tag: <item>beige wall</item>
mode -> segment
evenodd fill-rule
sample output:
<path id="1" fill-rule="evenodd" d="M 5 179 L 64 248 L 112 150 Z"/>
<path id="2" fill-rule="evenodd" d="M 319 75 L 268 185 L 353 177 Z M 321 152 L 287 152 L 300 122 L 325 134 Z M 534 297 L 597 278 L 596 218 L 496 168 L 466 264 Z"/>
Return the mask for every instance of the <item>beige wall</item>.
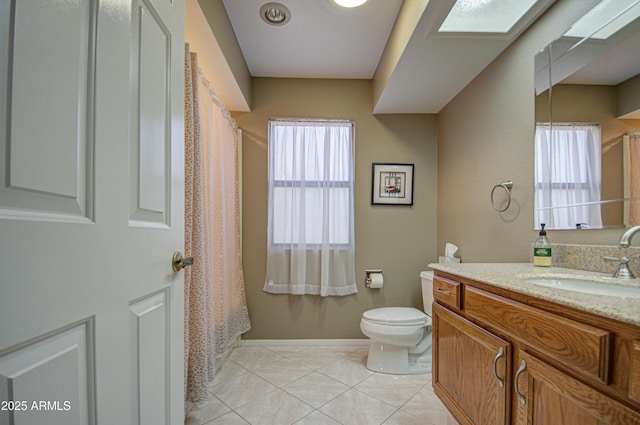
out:
<path id="1" fill-rule="evenodd" d="M 533 191 L 534 117 L 533 58 L 537 51 L 557 37 L 591 6 L 588 1 L 559 1 L 443 109 L 437 116 L 438 137 L 438 251 L 441 255 L 445 242 L 452 242 L 459 246 L 462 260 L 466 262 L 528 262 L 530 245 L 535 239 L 536 233 L 533 229 Z M 548 235 L 553 243 L 584 243 L 614 245 L 623 231 L 611 230 L 549 231 Z M 493 210 L 489 200 L 492 186 L 504 180 L 514 180 L 513 201 L 509 210 L 501 214 Z"/>
<path id="2" fill-rule="evenodd" d="M 635 76 L 621 83 L 617 86 L 616 99 L 616 115 L 619 116 L 640 110 L 640 75 Z"/>
<path id="3" fill-rule="evenodd" d="M 373 116 L 371 112 L 372 98 L 371 82 L 363 80 L 317 80 L 256 78 L 253 82 L 253 110 L 248 113 L 233 113 L 234 118 L 243 131 L 243 258 L 246 294 L 252 329 L 242 337 L 248 339 L 287 339 L 364 338 L 359 329 L 359 322 L 362 312 L 371 308 L 386 306 L 422 306 L 419 272 L 436 259 L 436 147 L 435 116 L 419 114 Z M 269 294 L 262 291 L 265 271 L 267 220 L 267 120 L 271 117 L 342 118 L 355 120 L 356 145 L 355 220 L 357 294 L 344 297 L 294 296 Z M 414 206 L 371 206 L 371 162 L 415 163 Z M 383 268 L 385 283 L 381 290 L 369 290 L 364 285 L 365 268 Z"/>
<path id="4" fill-rule="evenodd" d="M 233 93 L 234 102 L 241 108 L 236 110 L 247 111 L 252 105 L 252 78 L 225 8 L 222 0 L 198 0 L 198 3 L 212 33 L 214 40 L 211 46 L 212 49 L 221 49 L 224 59 L 220 61 L 220 66 L 228 67 L 234 78 L 223 80 L 228 84 L 233 84 L 242 94 Z M 226 104 L 227 108 L 234 109 L 235 105 L 230 102 L 229 98 L 221 97 Z M 218 87 L 217 91 L 223 92 L 229 90 L 224 87 Z M 208 52 L 201 50 L 200 55 L 206 55 Z M 218 81 L 210 80 L 214 84 Z M 213 79 L 213 74 L 208 77 Z"/>
<path id="5" fill-rule="evenodd" d="M 230 36 L 222 37 L 222 33 L 230 31 L 233 33 L 230 23 L 217 25 L 216 28 L 218 33 L 215 37 L 198 0 L 185 0 L 185 42 L 189 44 L 190 53 L 196 53 L 198 58 L 198 65 L 202 70 L 211 84 L 216 88 L 216 92 L 229 110 L 244 111 L 250 111 L 251 82 L 248 69 L 240 52 L 241 63 L 232 53 L 234 48 L 240 51 L 238 43 L 229 41 Z M 222 47 L 218 42 L 218 39 L 227 40 L 224 53 Z M 218 19 L 226 18 L 226 13 L 222 16 L 217 12 Z M 230 67 L 230 63 L 234 64 L 235 68 Z M 220 2 L 219 6 L 223 6 Z"/>

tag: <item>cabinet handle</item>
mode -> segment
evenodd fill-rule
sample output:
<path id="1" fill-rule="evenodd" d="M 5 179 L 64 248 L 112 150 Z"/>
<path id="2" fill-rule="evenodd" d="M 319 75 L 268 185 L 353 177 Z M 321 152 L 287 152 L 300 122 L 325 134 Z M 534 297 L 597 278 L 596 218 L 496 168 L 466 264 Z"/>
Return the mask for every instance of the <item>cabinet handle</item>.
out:
<path id="1" fill-rule="evenodd" d="M 442 290 L 442 289 L 438 287 L 437 289 L 436 287 L 436 291 L 444 295 L 449 296 L 451 295 L 451 292 L 447 290 Z"/>
<path id="2" fill-rule="evenodd" d="M 524 405 L 526 404 L 526 400 L 525 395 L 520 392 L 518 388 L 518 384 L 520 375 L 524 372 L 526 368 L 526 364 L 525 360 L 522 360 L 520 365 L 516 373 L 515 377 L 515 381 L 514 388 L 517 395 L 521 404 Z"/>
<path id="3" fill-rule="evenodd" d="M 504 351 L 503 347 L 500 347 L 494 359 L 493 366 L 493 371 L 494 377 L 498 380 L 499 384 L 499 385 L 502 389 L 504 386 L 504 379 L 500 378 L 497 373 L 497 363 L 500 358 L 504 356 Z"/>

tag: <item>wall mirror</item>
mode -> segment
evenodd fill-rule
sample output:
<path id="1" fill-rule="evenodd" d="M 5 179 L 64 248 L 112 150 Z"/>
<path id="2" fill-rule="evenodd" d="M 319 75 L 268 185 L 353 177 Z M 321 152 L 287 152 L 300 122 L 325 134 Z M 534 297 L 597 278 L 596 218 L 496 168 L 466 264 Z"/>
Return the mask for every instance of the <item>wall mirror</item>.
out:
<path id="1" fill-rule="evenodd" d="M 539 229 L 542 222 L 547 229 L 594 229 L 640 225 L 640 0 L 602 0 L 592 10 L 574 24 L 559 38 L 540 51 L 535 58 L 536 127 L 534 172 L 535 192 L 534 228 Z"/>

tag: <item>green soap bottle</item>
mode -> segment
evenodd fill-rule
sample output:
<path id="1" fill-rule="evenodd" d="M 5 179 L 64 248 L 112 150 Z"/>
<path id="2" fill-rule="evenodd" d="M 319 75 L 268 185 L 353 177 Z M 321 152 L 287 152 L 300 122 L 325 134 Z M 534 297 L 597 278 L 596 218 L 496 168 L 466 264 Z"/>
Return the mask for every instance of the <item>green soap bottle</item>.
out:
<path id="1" fill-rule="evenodd" d="M 551 245 L 548 240 L 546 235 L 546 231 L 544 230 L 545 224 L 541 222 L 541 230 L 539 236 L 535 242 L 534 247 L 534 255 L 533 260 L 534 266 L 548 267 L 552 266 L 552 249 Z"/>

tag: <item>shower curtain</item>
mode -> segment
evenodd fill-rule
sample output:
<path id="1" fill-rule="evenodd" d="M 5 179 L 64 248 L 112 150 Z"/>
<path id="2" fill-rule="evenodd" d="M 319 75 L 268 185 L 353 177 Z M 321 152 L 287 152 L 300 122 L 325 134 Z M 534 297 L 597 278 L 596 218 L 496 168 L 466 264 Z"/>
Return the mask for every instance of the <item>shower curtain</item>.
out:
<path id="1" fill-rule="evenodd" d="M 207 399 L 207 385 L 213 378 L 220 359 L 231 350 L 238 336 L 251 329 L 245 299 L 240 246 L 240 216 L 238 136 L 237 126 L 218 98 L 199 68 L 196 53 L 191 53 L 187 43 L 185 53 L 185 255 L 194 257 L 196 264 L 185 269 L 185 392 L 187 402 L 202 403 Z"/>
<path id="2" fill-rule="evenodd" d="M 626 153 L 625 158 L 625 188 L 626 192 L 624 197 L 628 199 L 625 203 L 625 226 L 630 227 L 640 224 L 640 128 L 624 136 Z"/>

